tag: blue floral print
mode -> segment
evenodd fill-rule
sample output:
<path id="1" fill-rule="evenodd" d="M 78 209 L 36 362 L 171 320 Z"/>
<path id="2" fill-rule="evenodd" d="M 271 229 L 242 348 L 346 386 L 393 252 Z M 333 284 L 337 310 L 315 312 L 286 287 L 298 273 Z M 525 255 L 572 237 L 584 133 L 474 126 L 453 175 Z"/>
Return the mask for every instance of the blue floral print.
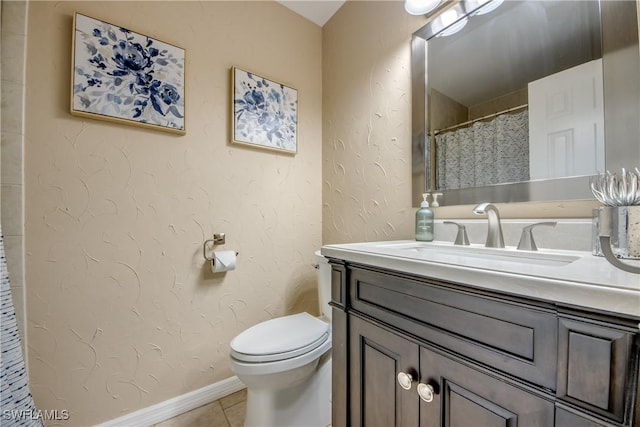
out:
<path id="1" fill-rule="evenodd" d="M 74 81 L 74 108 L 82 111 L 184 130 L 184 51 L 173 46 L 110 24 L 77 14 L 76 19 L 76 35 Z"/>
<path id="2" fill-rule="evenodd" d="M 273 82 L 236 68 L 234 72 L 234 139 L 241 142 L 245 142 L 295 152 L 297 144 L 297 91 L 284 85 Z"/>

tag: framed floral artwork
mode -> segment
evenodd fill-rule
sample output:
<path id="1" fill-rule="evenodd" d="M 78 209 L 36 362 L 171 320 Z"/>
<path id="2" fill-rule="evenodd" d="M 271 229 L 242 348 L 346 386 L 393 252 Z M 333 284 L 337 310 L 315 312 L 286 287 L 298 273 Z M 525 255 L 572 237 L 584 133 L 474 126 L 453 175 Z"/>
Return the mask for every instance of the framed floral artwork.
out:
<path id="1" fill-rule="evenodd" d="M 280 83 L 270 80 L 248 71 L 233 66 L 231 70 L 232 131 L 232 142 L 296 154 L 297 150 L 297 133 L 298 109 L 297 90 Z"/>
<path id="2" fill-rule="evenodd" d="M 74 13 L 71 95 L 71 114 L 86 117 L 141 126 L 181 134 L 185 134 L 185 50 L 181 48 L 106 22 L 80 14 Z"/>

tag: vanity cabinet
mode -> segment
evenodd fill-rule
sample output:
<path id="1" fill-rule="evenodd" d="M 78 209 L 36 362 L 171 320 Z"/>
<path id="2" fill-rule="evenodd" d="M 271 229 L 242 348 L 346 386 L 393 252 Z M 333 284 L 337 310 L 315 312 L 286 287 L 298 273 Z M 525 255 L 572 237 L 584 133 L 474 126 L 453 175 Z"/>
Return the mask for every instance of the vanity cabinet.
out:
<path id="1" fill-rule="evenodd" d="M 333 259 L 332 293 L 334 340 L 333 426 L 389 427 L 394 426 L 452 427 L 483 426 L 635 426 L 638 421 L 638 358 L 639 352 L 638 319 L 611 316 L 589 310 L 477 289 L 472 287 Z"/>

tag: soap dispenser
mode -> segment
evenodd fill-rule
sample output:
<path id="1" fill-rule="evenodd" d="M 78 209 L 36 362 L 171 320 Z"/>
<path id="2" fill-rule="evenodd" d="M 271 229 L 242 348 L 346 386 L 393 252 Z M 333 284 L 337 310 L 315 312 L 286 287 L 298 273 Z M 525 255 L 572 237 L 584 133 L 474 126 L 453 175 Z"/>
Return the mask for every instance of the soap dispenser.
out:
<path id="1" fill-rule="evenodd" d="M 443 193 L 433 193 L 432 196 L 433 200 L 431 204 L 431 207 L 438 207 L 440 206 L 438 201 L 438 197 L 441 196 L 442 196 Z"/>
<path id="2" fill-rule="evenodd" d="M 429 203 L 427 200 L 429 193 L 423 193 L 423 200 L 420 206 L 416 213 L 415 232 L 415 239 L 418 241 L 433 241 L 434 237 L 433 231 L 434 227 L 434 213 L 429 207 Z"/>

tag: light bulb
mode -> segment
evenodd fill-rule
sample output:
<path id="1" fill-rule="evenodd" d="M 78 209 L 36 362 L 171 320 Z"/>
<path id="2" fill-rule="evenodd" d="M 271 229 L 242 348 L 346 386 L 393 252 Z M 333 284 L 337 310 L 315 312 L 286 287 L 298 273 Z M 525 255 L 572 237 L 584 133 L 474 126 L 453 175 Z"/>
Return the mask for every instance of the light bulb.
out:
<path id="1" fill-rule="evenodd" d="M 446 11 L 442 14 L 440 18 L 442 22 L 443 27 L 446 27 L 450 25 L 457 20 L 458 16 L 458 14 L 456 10 L 452 9 Z"/>
<path id="2" fill-rule="evenodd" d="M 405 0 L 405 8 L 406 12 L 412 15 L 423 15 L 427 14 L 436 8 L 441 2 L 441 0 Z"/>

